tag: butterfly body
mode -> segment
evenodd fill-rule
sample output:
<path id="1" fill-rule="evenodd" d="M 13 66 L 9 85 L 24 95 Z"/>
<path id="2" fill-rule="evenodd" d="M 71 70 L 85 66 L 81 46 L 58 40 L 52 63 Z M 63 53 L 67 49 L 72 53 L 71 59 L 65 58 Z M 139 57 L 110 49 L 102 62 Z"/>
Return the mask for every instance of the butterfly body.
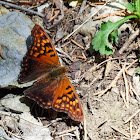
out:
<path id="1" fill-rule="evenodd" d="M 23 59 L 22 68 L 20 75 L 19 80 L 22 83 L 28 82 L 33 80 L 37 80 L 36 81 L 33 86 L 25 90 L 24 93 L 25 95 L 33 100 L 35 100 L 41 107 L 46 108 L 53 108 L 54 110 L 67 113 L 71 118 L 72 119 L 76 121 L 83 121 L 83 113 L 81 104 L 78 96 L 74 88 L 69 80 L 66 76 L 65 74 L 67 70 L 66 68 L 61 66 L 55 49 L 50 38 L 49 37 L 45 32 L 39 25 L 35 25 L 31 32 L 32 42 L 32 43 L 25 56 Z"/>

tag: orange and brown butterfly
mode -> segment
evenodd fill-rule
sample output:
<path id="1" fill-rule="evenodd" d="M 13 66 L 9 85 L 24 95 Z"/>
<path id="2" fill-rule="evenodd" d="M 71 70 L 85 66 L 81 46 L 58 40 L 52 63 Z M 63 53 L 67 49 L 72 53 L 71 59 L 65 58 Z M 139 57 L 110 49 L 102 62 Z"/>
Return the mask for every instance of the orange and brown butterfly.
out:
<path id="1" fill-rule="evenodd" d="M 35 101 L 42 107 L 48 109 L 48 108 L 52 108 L 57 111 L 67 113 L 70 118 L 76 121 L 83 121 L 83 113 L 81 104 L 78 95 L 75 90 L 68 78 L 65 76 L 66 69 L 60 65 L 59 59 L 57 53 L 51 40 L 47 34 L 45 32 L 39 25 L 35 25 L 31 32 L 32 42 L 24 58 L 23 57 L 22 69 L 20 73 L 19 80 L 22 83 L 28 82 L 33 80 L 37 80 L 32 87 L 29 88 L 24 91 L 24 94 L 28 97 Z"/>

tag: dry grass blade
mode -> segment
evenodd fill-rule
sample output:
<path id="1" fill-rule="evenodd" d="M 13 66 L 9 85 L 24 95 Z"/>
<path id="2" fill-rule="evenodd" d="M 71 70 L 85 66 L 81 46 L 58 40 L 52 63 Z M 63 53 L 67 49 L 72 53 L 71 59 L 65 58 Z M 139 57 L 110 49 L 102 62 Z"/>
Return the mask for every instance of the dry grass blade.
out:
<path id="1" fill-rule="evenodd" d="M 116 128 L 113 126 L 111 126 L 111 128 L 120 133 L 124 135 L 125 137 L 130 138 L 129 134 L 128 136 L 125 132 L 123 132 L 117 128 Z"/>
<path id="2" fill-rule="evenodd" d="M 72 132 L 76 130 L 76 128 L 70 128 L 72 129 L 61 131 L 63 132 L 58 132 L 54 134 L 56 135 L 60 135 Z"/>
<path id="3" fill-rule="evenodd" d="M 123 72 L 124 67 L 125 69 L 125 64 L 121 70 L 120 70 L 115 78 L 109 86 L 104 90 L 94 94 L 95 95 L 102 96 L 104 94 L 115 85 L 116 85 L 116 83 L 121 76 Z"/>
<path id="4" fill-rule="evenodd" d="M 79 47 L 83 49 L 84 49 L 84 47 L 76 42 L 75 40 L 71 39 L 71 42 L 78 46 Z"/>
<path id="5" fill-rule="evenodd" d="M 95 12 L 86 20 L 79 26 L 78 27 L 77 29 L 76 29 L 65 38 L 64 37 L 64 42 L 66 40 L 78 30 L 86 23 L 95 15 L 104 7 L 106 6 L 106 4 L 111 0 L 109 0 L 100 8 L 99 8 L 97 12 Z"/>
<path id="6" fill-rule="evenodd" d="M 130 121 L 130 137 L 132 140 L 133 132 L 132 130 L 133 126 L 132 125 L 132 121 Z"/>
<path id="7" fill-rule="evenodd" d="M 127 123 L 128 122 L 140 112 L 140 109 L 138 109 L 134 114 L 127 119 L 124 123 Z"/>
<path id="8" fill-rule="evenodd" d="M 106 89 L 94 94 L 95 95 L 102 96 L 104 94 L 110 89 L 114 86 L 122 74 L 124 70 L 125 72 L 125 69 L 127 70 L 128 69 L 139 60 L 137 59 L 133 61 L 130 65 L 125 68 L 125 66 L 125 64 L 123 67 L 118 73 L 114 80 L 112 82 Z"/>
<path id="9" fill-rule="evenodd" d="M 129 107 L 127 103 L 124 95 L 121 89 L 120 93 L 126 106 L 128 108 Z"/>
<path id="10" fill-rule="evenodd" d="M 134 137 L 133 140 L 138 140 L 140 137 L 140 133 L 139 135 L 140 131 L 140 127 L 139 127 L 136 132 Z"/>
<path id="11" fill-rule="evenodd" d="M 129 107 L 129 94 L 128 81 L 126 77 L 125 71 L 125 67 L 123 70 L 123 75 L 125 83 L 125 87 L 126 99 L 127 104 Z"/>
<path id="12" fill-rule="evenodd" d="M 135 90 L 132 86 L 131 82 L 129 82 L 131 92 L 130 90 L 130 94 L 132 91 L 132 95 L 134 93 L 136 97 L 136 98 L 140 103 L 140 98 L 136 91 Z"/>

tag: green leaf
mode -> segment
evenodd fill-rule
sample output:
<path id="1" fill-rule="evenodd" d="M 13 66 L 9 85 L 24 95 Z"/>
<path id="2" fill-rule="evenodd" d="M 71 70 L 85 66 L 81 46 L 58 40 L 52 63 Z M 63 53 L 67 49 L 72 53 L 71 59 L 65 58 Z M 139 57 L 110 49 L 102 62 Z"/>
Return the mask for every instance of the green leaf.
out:
<path id="1" fill-rule="evenodd" d="M 115 29 L 114 30 L 109 36 L 109 41 L 112 43 L 110 44 L 118 43 L 118 38 L 119 40 L 118 33 L 118 29 L 119 28 Z"/>
<path id="2" fill-rule="evenodd" d="M 105 23 L 105 21 L 102 25 L 101 23 L 101 30 L 100 28 L 99 32 L 97 32 L 93 40 L 92 41 L 93 49 L 94 47 L 95 51 L 99 51 L 101 54 L 105 54 L 108 55 L 113 54 L 114 51 L 113 50 L 111 45 L 109 44 L 108 40 L 110 33 L 111 35 L 111 32 L 113 36 L 112 35 L 111 39 L 112 37 L 111 42 L 115 43 L 113 42 L 117 42 L 118 38 L 117 31 L 115 31 L 114 30 L 117 30 L 119 26 L 125 22 L 127 20 L 133 18 L 139 18 L 135 15 L 132 15 L 125 17 L 121 20 L 115 23 L 111 22 L 112 21 L 109 21 Z M 112 32 L 114 32 L 112 31 L 116 32 L 113 34 Z"/>
<path id="3" fill-rule="evenodd" d="M 112 29 L 114 25 L 115 24 L 110 21 L 107 22 L 102 24 L 101 27 L 101 28 L 98 33 L 97 33 L 92 41 L 93 49 L 94 47 L 95 51 L 98 51 L 98 49 L 101 54 L 106 54 L 108 55 L 113 54 L 113 50 L 111 46 L 109 45 L 108 41 L 108 37 L 111 31 L 110 32 L 111 27 Z"/>

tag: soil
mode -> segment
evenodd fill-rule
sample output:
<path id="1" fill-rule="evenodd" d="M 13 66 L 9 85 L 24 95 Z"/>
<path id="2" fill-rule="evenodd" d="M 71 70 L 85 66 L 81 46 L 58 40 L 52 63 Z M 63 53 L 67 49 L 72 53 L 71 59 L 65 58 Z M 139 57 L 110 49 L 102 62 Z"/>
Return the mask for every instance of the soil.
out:
<path id="1" fill-rule="evenodd" d="M 138 68 L 138 61 L 136 61 L 139 57 L 140 53 L 140 35 L 136 36 L 124 51 L 121 55 L 119 51 L 125 43 L 136 30 L 140 27 L 135 27 L 134 32 L 130 31 L 128 28 L 120 33 L 118 42 L 113 46 L 115 49 L 115 54 L 108 56 L 100 54 L 94 50 L 91 44 L 92 37 L 84 35 L 78 32 L 70 37 L 64 42 L 64 37 L 69 34 L 74 30 L 74 26 L 82 24 L 84 19 L 86 15 L 90 13 L 92 6 L 87 2 L 83 11 L 79 17 L 79 11 L 81 7 L 81 3 L 73 8 L 69 7 L 67 3 L 63 3 L 65 4 L 63 11 L 65 16 L 60 19 L 58 18 L 63 15 L 56 16 L 56 19 L 49 23 L 47 19 L 48 18 L 44 19 L 44 25 L 42 18 L 36 15 L 32 15 L 25 13 L 36 23 L 42 24 L 46 30 L 49 34 L 54 44 L 56 49 L 61 48 L 63 52 L 57 52 L 60 58 L 63 66 L 69 66 L 69 69 L 67 75 L 73 84 L 78 94 L 81 101 L 82 106 L 84 113 L 84 121 L 80 123 L 74 121 L 69 118 L 65 113 L 57 112 L 51 109 L 47 110 L 44 110 L 40 107 L 33 101 L 30 100 L 34 105 L 31 110 L 32 115 L 36 118 L 37 116 L 43 124 L 45 126 L 49 124 L 49 129 L 53 138 L 57 140 L 77 140 L 75 139 L 82 140 L 82 139 L 89 140 L 96 140 L 113 139 L 117 140 L 122 139 L 140 139 L 140 86 L 139 75 L 137 74 Z M 109 86 L 113 81 L 117 75 L 123 68 L 123 71 L 118 77 L 117 81 L 109 88 Z M 43 5 L 45 2 L 41 3 L 35 3 L 32 10 L 36 10 L 36 6 Z M 71 41 L 71 38 L 83 47 L 83 49 Z M 9 92 L 15 95 L 17 89 L 13 89 Z M 7 89 L 2 89 L 1 91 L 7 94 L 9 94 Z M 100 94 L 96 95 L 98 93 L 107 90 L 101 97 Z M 101 25 L 97 25 L 96 31 L 97 33 Z M 24 7 L 28 8 L 33 5 L 25 5 Z M 50 6 L 49 8 L 50 12 L 53 6 Z M 8 7 L 12 11 L 16 9 Z M 125 68 L 130 65 L 132 66 L 128 69 Z M 23 93 L 24 89 L 18 89 Z M 136 112 L 137 112 L 131 119 L 130 117 Z M 128 22 L 133 26 L 132 21 Z M 10 1 L 14 2 L 17 0 L 12 0 Z M 130 118 L 129 122 L 126 120 Z M 67 54 L 62 54 L 64 52 Z M 69 55 L 69 58 L 66 56 Z M 11 130 L 13 134 L 14 132 Z"/>

